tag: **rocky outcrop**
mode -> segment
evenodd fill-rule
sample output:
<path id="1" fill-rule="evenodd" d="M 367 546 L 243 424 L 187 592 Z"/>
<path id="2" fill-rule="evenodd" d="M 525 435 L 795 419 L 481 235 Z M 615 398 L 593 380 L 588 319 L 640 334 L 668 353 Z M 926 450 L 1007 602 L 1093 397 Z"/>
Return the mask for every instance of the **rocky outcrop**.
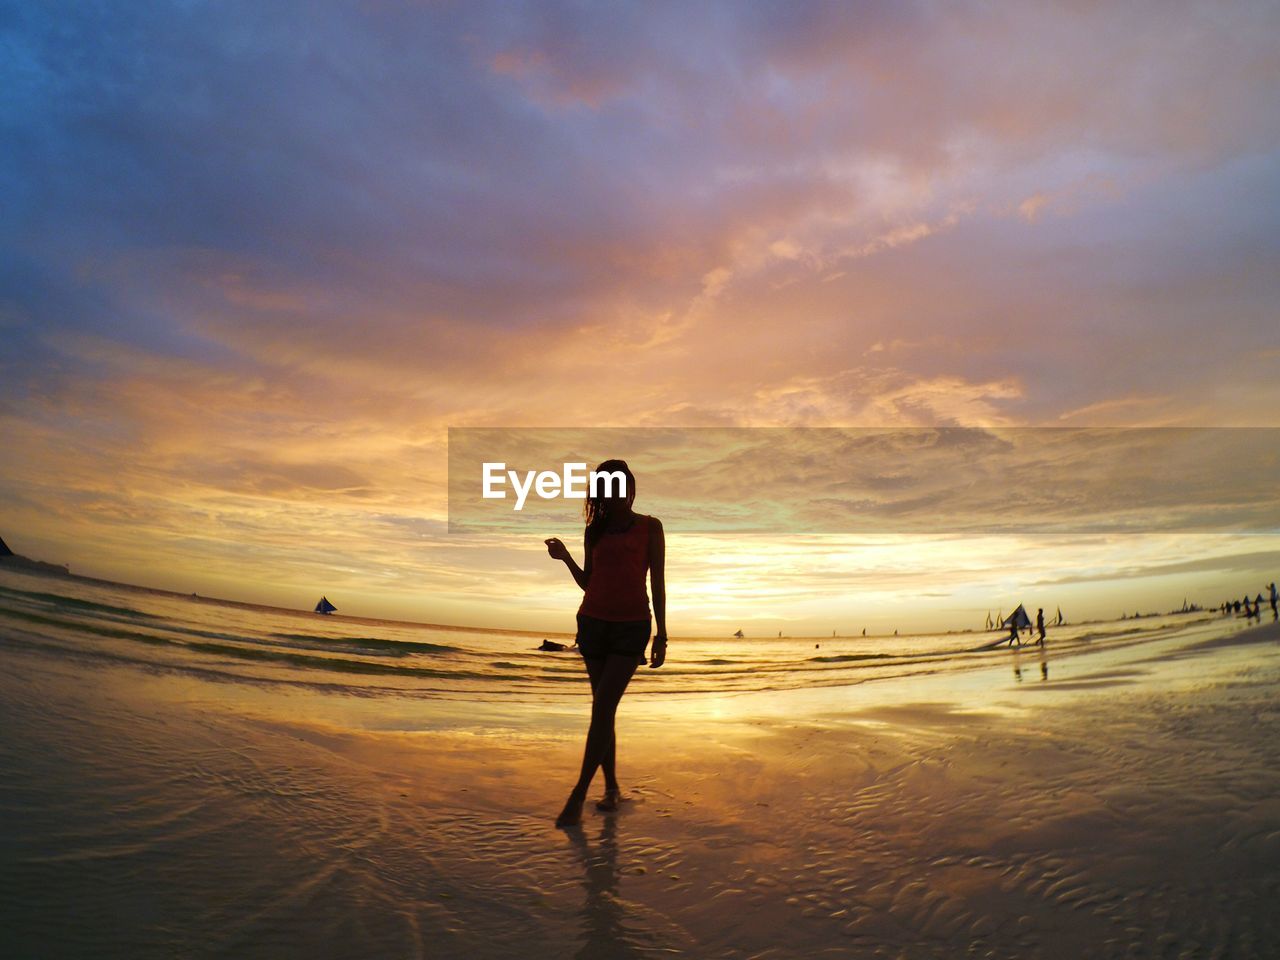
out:
<path id="1" fill-rule="evenodd" d="M 9 569 L 40 573 L 60 575 L 67 575 L 71 572 L 66 565 L 61 565 L 35 560 L 13 553 L 0 537 L 0 569 Z"/>

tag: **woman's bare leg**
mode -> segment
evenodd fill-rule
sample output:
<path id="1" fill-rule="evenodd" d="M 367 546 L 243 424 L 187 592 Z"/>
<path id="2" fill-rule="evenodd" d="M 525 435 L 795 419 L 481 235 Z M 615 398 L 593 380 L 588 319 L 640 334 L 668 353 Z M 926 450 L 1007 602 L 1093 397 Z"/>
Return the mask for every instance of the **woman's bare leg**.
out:
<path id="1" fill-rule="evenodd" d="M 600 765 L 601 770 L 604 776 L 606 792 L 618 793 L 620 788 L 616 776 L 616 737 L 611 729 L 611 734 L 607 751 Z M 599 679 L 603 672 L 605 659 L 583 659 L 588 672 L 594 700 Z"/>
<path id="2" fill-rule="evenodd" d="M 617 707 L 638 664 L 637 658 L 612 654 L 606 657 L 593 680 L 593 698 L 591 720 L 587 736 L 580 776 L 556 822 L 559 827 L 579 823 L 587 791 L 596 771 L 609 758 L 611 768 L 616 760 L 616 742 L 614 726 Z M 616 790 L 616 777 L 613 785 Z"/>

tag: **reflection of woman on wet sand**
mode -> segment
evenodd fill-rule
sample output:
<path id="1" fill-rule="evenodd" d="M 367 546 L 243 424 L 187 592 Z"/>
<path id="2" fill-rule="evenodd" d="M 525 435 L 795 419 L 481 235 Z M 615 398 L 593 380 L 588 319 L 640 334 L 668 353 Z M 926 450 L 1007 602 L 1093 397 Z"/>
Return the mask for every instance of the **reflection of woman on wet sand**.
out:
<path id="1" fill-rule="evenodd" d="M 592 690 L 592 711 L 580 775 L 556 822 L 558 827 L 580 824 L 586 795 L 597 768 L 604 770 L 605 794 L 596 807 L 614 811 L 622 798 L 616 774 L 615 712 L 638 664 L 644 660 L 650 629 L 649 603 L 645 583 L 646 572 L 651 580 L 656 631 L 650 667 L 660 667 L 665 660 L 667 639 L 665 617 L 665 540 L 660 520 L 633 512 L 635 482 L 624 460 L 608 460 L 596 467 L 596 473 L 622 472 L 626 479 L 625 495 L 602 484 L 598 494 L 589 496 L 585 505 L 584 567 L 579 568 L 565 545 L 557 537 L 545 540 L 550 557 L 563 561 L 585 594 L 577 616 L 577 642 L 587 670 Z"/>
<path id="2" fill-rule="evenodd" d="M 618 896 L 619 880 L 616 824 L 613 818 L 606 818 L 603 823 L 598 840 L 593 848 L 582 831 L 572 831 L 570 835 L 584 868 L 584 885 L 586 896 L 581 915 L 584 938 L 582 945 L 574 956 L 580 960 L 608 957 L 612 960 L 643 956 L 635 941 L 635 936 L 627 930 L 627 912 L 624 901 Z"/>

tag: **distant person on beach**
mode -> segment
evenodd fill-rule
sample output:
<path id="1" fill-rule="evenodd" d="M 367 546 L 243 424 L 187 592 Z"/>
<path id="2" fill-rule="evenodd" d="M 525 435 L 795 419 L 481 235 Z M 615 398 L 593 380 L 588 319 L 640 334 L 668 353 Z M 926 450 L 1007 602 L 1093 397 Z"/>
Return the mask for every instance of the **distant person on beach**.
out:
<path id="1" fill-rule="evenodd" d="M 634 513 L 635 480 L 624 460 L 603 461 L 595 470 L 599 474 L 620 472 L 625 478 L 625 492 L 605 483 L 590 492 L 585 504 L 584 565 L 579 567 L 562 541 L 554 537 L 545 541 L 550 557 L 563 561 L 585 594 L 577 614 L 577 644 L 585 664 L 592 691 L 592 709 L 580 775 L 555 823 L 561 827 L 579 825 L 589 786 L 598 768 L 604 771 L 605 791 L 596 808 L 606 811 L 616 810 L 623 798 L 616 774 L 615 714 L 620 701 L 649 643 L 651 620 L 645 578 L 650 580 L 656 629 L 649 666 L 656 669 L 664 664 L 667 645 L 665 610 L 665 542 L 663 528 L 658 518 Z"/>
<path id="2" fill-rule="evenodd" d="M 1278 601 L 1280 601 L 1280 593 L 1278 593 L 1276 584 L 1273 581 L 1269 586 L 1269 596 L 1270 604 L 1273 614 L 1273 619 L 1280 615 L 1280 611 L 1278 611 Z"/>
<path id="3" fill-rule="evenodd" d="M 1038 631 L 1038 637 L 1037 644 L 1043 646 L 1046 635 L 1043 608 L 1039 608 L 1036 621 L 1036 627 Z"/>

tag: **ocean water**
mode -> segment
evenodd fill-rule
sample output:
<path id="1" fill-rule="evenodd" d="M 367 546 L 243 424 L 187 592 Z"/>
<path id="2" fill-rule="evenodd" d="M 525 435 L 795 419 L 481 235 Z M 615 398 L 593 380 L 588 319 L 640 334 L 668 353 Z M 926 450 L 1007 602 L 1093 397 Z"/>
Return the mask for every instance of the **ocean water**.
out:
<path id="1" fill-rule="evenodd" d="M 121 586 L 28 576 L 0 570 L 0 637 L 7 646 L 250 684 L 312 687 L 355 696 L 477 703 L 551 702 L 584 696 L 583 668 L 576 652 L 545 652 L 537 649 L 546 634 L 392 622 L 243 605 Z M 674 638 L 666 666 L 649 678 L 642 668 L 628 697 L 701 697 L 855 685 L 872 680 L 973 670 L 1007 658 L 1003 631 L 863 637 Z M 1217 615 L 1201 613 L 1051 627 L 1054 656 L 1126 646 L 1217 624 Z M 572 637 L 551 635 L 557 642 L 572 643 Z"/>

